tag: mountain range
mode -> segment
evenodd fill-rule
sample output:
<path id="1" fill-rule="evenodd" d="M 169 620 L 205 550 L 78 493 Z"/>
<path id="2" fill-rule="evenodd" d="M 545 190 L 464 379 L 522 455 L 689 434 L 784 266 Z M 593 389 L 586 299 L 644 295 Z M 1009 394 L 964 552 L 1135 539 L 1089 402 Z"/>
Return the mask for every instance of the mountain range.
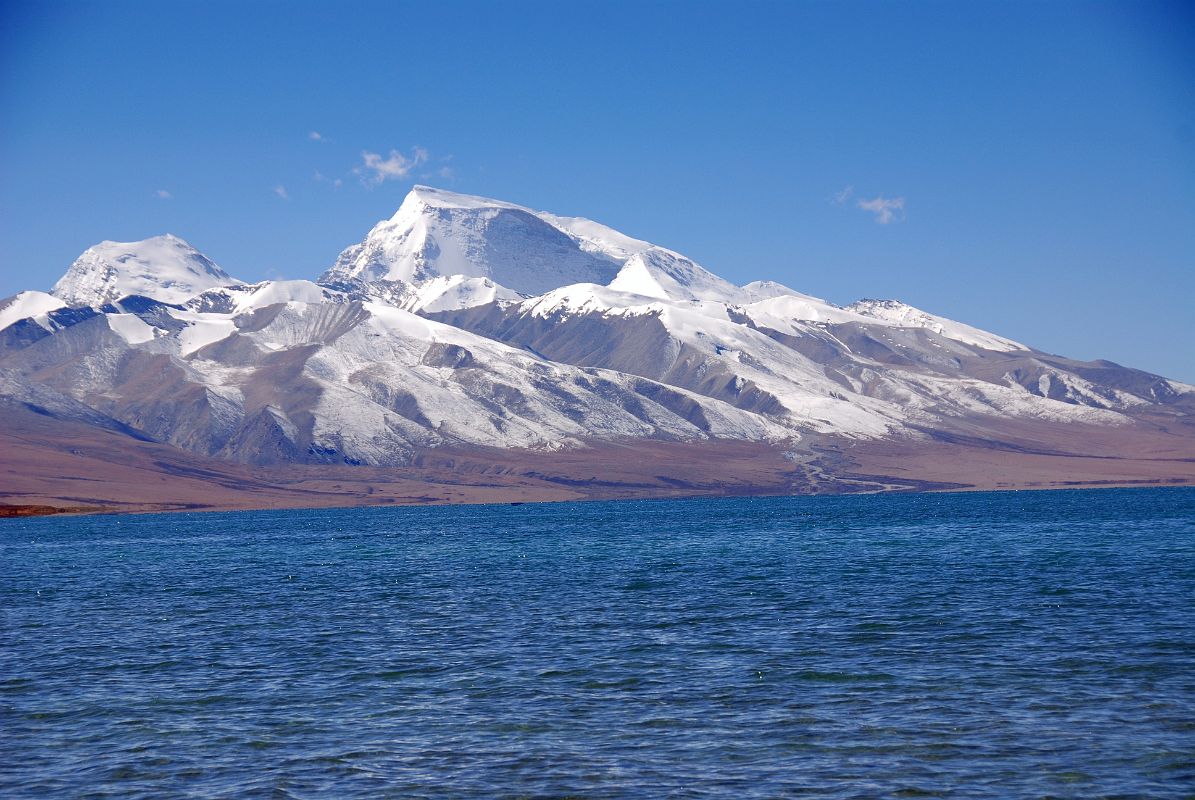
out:
<path id="1" fill-rule="evenodd" d="M 891 300 L 863 300 L 841 307 L 765 279 L 737 287 L 678 252 L 627 236 L 589 219 L 558 216 L 509 203 L 416 186 L 395 213 L 346 250 L 315 280 L 242 282 L 179 237 L 168 234 L 133 243 L 103 242 L 83 252 L 48 293 L 30 290 L 0 301 L 0 395 L 10 447 L 0 497 L 9 504 L 66 508 L 187 508 L 598 497 L 1195 482 L 1195 387 L 1110 362 L 1073 360 Z"/>

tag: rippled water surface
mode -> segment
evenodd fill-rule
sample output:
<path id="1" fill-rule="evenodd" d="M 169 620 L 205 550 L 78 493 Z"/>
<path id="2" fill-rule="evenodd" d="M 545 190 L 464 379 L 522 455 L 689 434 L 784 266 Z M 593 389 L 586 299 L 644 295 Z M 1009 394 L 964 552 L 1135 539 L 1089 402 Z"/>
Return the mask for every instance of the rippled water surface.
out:
<path id="1" fill-rule="evenodd" d="M 7 797 L 918 797 L 1176 797 L 1195 793 L 1195 489 L 717 500 L 40 519 L 0 523 L 0 795 Z"/>

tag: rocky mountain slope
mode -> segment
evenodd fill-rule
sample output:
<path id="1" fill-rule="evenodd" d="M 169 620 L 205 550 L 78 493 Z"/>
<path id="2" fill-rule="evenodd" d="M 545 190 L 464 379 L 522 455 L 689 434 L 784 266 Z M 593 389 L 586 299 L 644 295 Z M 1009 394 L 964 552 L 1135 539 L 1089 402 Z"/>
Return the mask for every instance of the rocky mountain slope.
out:
<path id="1" fill-rule="evenodd" d="M 751 442 L 785 455 L 791 464 L 810 463 L 825 443 L 980 441 L 1004 445 L 1013 440 L 1066 438 L 1066 431 L 1103 432 L 1119 441 L 1133 441 L 1133 432 L 1178 436 L 1188 456 L 1195 387 L 1107 362 L 1077 362 L 893 301 L 864 300 L 842 308 L 767 280 L 736 287 L 681 254 L 626 236 L 592 221 L 553 215 L 506 203 L 416 186 L 396 213 L 343 253 L 317 281 L 238 282 L 183 240 L 167 235 L 132 244 L 101 243 L 82 254 L 49 294 L 30 290 L 0 302 L 0 398 L 47 416 L 161 443 L 207 458 L 257 465 L 407 466 L 434 449 L 482 448 L 548 453 L 632 442 Z"/>

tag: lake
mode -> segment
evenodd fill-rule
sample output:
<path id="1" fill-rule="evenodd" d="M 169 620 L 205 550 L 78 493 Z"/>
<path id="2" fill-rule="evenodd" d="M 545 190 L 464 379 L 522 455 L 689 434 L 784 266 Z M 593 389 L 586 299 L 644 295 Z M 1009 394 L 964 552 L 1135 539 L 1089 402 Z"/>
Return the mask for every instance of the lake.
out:
<path id="1" fill-rule="evenodd" d="M 1195 788 L 1195 489 L 1155 489 L 695 500 L 49 518 L 0 521 L 0 795 L 7 797 L 538 797 L 1176 797 Z"/>

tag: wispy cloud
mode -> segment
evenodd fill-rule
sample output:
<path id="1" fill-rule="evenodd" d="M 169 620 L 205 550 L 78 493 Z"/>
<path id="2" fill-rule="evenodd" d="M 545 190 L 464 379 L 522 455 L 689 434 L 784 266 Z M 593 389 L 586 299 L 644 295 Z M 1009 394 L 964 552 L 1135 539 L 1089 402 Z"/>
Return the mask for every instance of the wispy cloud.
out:
<path id="1" fill-rule="evenodd" d="M 309 132 L 308 137 L 311 141 L 320 142 L 325 142 L 329 140 L 319 132 L 314 130 Z"/>
<path id="2" fill-rule="evenodd" d="M 887 198 L 878 196 L 869 200 L 859 200 L 856 205 L 859 209 L 873 213 L 878 224 L 886 225 L 904 219 L 905 197 Z"/>
<path id="3" fill-rule="evenodd" d="M 396 150 L 390 150 L 388 158 L 384 158 L 379 154 L 366 151 L 362 152 L 363 163 L 353 170 L 359 176 L 364 184 L 377 186 L 387 180 L 404 178 L 414 169 L 427 162 L 431 156 L 426 149 L 416 146 L 409 157 Z"/>
<path id="4" fill-rule="evenodd" d="M 287 189 L 282 185 L 278 185 L 272 188 L 275 195 L 284 200 L 289 199 L 289 195 Z"/>
<path id="5" fill-rule="evenodd" d="M 340 178 L 330 178 L 317 170 L 313 173 L 313 180 L 319 183 L 329 184 L 335 189 L 339 189 L 342 185 L 344 181 Z"/>
<path id="6" fill-rule="evenodd" d="M 833 194 L 831 201 L 834 205 L 841 205 L 847 202 L 854 194 L 854 189 L 853 185 L 848 185 L 841 190 Z"/>
<path id="7" fill-rule="evenodd" d="M 157 189 L 154 194 L 160 199 L 167 200 L 172 199 L 172 194 L 168 191 L 164 189 Z"/>

